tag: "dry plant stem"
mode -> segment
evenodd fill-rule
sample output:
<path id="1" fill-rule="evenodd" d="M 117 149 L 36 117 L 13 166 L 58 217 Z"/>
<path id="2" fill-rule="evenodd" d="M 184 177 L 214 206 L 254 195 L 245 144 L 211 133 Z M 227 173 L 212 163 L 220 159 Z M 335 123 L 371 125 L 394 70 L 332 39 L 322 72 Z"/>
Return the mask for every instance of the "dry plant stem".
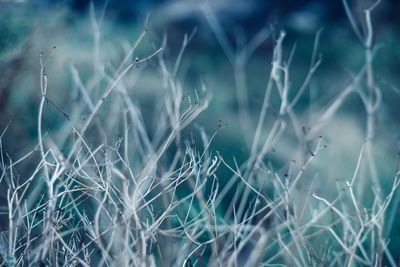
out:
<path id="1" fill-rule="evenodd" d="M 177 76 L 179 68 L 181 64 L 182 58 L 185 50 L 192 39 L 197 31 L 197 28 L 194 28 L 190 35 L 185 34 L 184 37 L 181 47 L 181 48 L 177 57 L 172 74 L 172 78 L 175 80 Z"/>
<path id="2" fill-rule="evenodd" d="M 272 70 L 269 78 L 265 92 L 262 108 L 261 108 L 259 117 L 257 125 L 255 132 L 251 149 L 251 155 L 255 155 L 256 153 L 257 148 L 259 145 L 259 141 L 264 126 L 265 118 L 267 113 L 267 109 L 269 106 L 270 99 L 272 91 L 273 85 L 272 72 Z"/>
<path id="3" fill-rule="evenodd" d="M 92 113 L 90 114 L 81 130 L 81 135 L 84 135 L 90 124 L 104 102 L 116 86 L 129 70 L 134 66 L 141 63 L 146 62 L 161 52 L 164 49 L 162 48 L 159 49 L 152 54 L 146 58 L 142 59 L 137 62 L 131 63 L 125 67 L 126 63 L 131 57 L 134 52 L 142 41 L 148 29 L 145 28 L 132 47 L 120 65 L 114 76 L 113 80 L 108 86 L 98 102 L 96 104 L 93 109 Z M 68 164 L 71 160 L 78 147 L 78 143 L 74 143 L 74 144 L 66 160 Z M 146 24 L 146 28 L 147 26 L 147 22 Z"/>
<path id="4" fill-rule="evenodd" d="M 371 19 L 371 12 L 377 5 L 381 1 L 377 1 L 375 4 L 365 11 L 365 19 L 367 27 L 367 31 L 364 44 L 365 45 L 366 61 L 367 70 L 366 73 L 368 93 L 368 103 L 366 107 L 367 115 L 367 122 L 366 145 L 366 155 L 370 173 L 375 184 L 379 186 L 380 185 L 377 173 L 376 164 L 373 154 L 373 140 L 375 133 L 375 128 L 376 112 L 380 105 L 379 100 L 380 89 L 375 85 L 374 79 L 372 43 L 373 41 L 373 29 Z M 380 198 L 383 196 L 379 196 Z"/>
<path id="5" fill-rule="evenodd" d="M 309 85 L 311 80 L 322 61 L 321 56 L 317 55 L 319 47 L 321 32 L 322 34 L 322 29 L 321 29 L 319 30 L 318 30 L 315 37 L 313 50 L 309 70 L 305 79 L 303 83 L 295 96 L 291 102 L 288 107 L 288 110 L 292 110 L 301 98 L 301 97 L 304 93 L 306 89 Z"/>
<path id="6" fill-rule="evenodd" d="M 380 105 L 379 101 L 380 89 L 376 87 L 374 80 L 373 61 L 373 56 L 374 52 L 373 45 L 373 28 L 371 18 L 371 12 L 378 6 L 381 1 L 379 0 L 372 4 L 368 9 L 364 10 L 365 18 L 366 32 L 362 34 L 356 22 L 347 0 L 342 0 L 348 18 L 354 31 L 365 48 L 365 52 L 366 64 L 365 63 L 368 95 L 368 99 L 363 101 L 366 109 L 367 117 L 366 126 L 367 124 L 366 137 L 366 157 L 370 174 L 373 181 L 376 185 L 379 185 L 379 181 L 377 175 L 376 164 L 373 155 L 373 140 L 375 128 L 375 122 L 376 112 Z M 360 186 L 360 191 L 363 191 L 363 182 Z"/>
<path id="7" fill-rule="evenodd" d="M 350 195 L 354 206 L 356 210 L 357 215 L 360 223 L 361 228 L 365 227 L 364 226 L 364 225 L 360 209 L 353 191 L 353 186 L 356 178 L 358 174 L 359 169 L 361 165 L 362 158 L 364 149 L 364 143 L 361 149 L 355 171 L 352 178 L 351 182 L 346 182 L 349 189 Z"/>
<path id="8" fill-rule="evenodd" d="M 39 107 L 38 122 L 38 138 L 40 151 L 44 165 L 45 180 L 49 181 L 49 172 L 46 159 L 45 156 L 45 152 L 43 144 L 42 131 L 42 124 L 43 110 L 46 99 L 47 87 L 47 75 L 43 72 L 45 72 L 45 64 L 43 61 L 43 55 L 41 55 L 41 63 L 40 78 L 41 100 Z"/>
<path id="9" fill-rule="evenodd" d="M 281 64 L 282 44 L 284 38 L 284 34 L 281 34 L 279 38 L 276 42 L 273 53 L 273 59 L 272 66 L 270 74 L 265 92 L 263 103 L 260 113 L 255 133 L 251 150 L 251 155 L 255 155 L 261 134 L 264 125 L 267 108 L 268 108 L 272 91 L 272 89 L 274 82 L 273 78 L 276 74 L 276 64 Z"/>
<path id="10" fill-rule="evenodd" d="M 252 165 L 254 161 L 254 166 L 251 168 L 247 168 L 252 170 L 250 173 L 258 169 L 262 159 L 272 146 L 272 139 L 276 137 L 276 136 L 280 130 L 285 128 L 285 122 L 281 119 L 281 115 L 277 118 L 272 127 L 270 133 L 267 137 L 261 150 L 256 153 L 257 148 L 261 130 L 262 130 L 266 111 L 268 105 L 271 92 L 270 91 L 274 83 L 276 85 L 280 84 L 280 66 L 283 66 L 282 59 L 282 44 L 285 37 L 285 33 L 281 32 L 280 36 L 276 42 L 273 58 L 272 67 L 271 73 L 264 100 L 254 139 L 255 139 L 252 146 L 252 152 L 251 157 L 257 157 L 249 161 Z M 283 95 L 280 110 L 280 115 L 284 114 L 286 107 Z M 288 70 L 285 73 L 285 89 L 287 94 L 288 86 Z"/>
<path id="11" fill-rule="evenodd" d="M 10 258 L 14 258 L 14 241 L 16 238 L 16 236 L 14 236 L 16 229 L 15 225 L 14 224 L 14 212 L 13 205 L 14 199 L 13 199 L 15 195 L 13 194 L 12 198 L 11 195 L 11 191 L 9 188 L 7 191 L 8 216 L 8 221 L 9 225 L 8 229 L 9 233 L 8 238 L 8 255 Z"/>
<path id="12" fill-rule="evenodd" d="M 44 147 L 43 143 L 42 132 L 42 124 L 43 110 L 46 99 L 47 89 L 47 76 L 45 72 L 45 68 L 49 60 L 44 61 L 44 56 L 41 52 L 40 59 L 40 79 L 41 101 L 39 106 L 38 123 L 38 134 L 40 153 L 42 158 L 44 171 L 45 176 L 44 179 L 47 184 L 48 193 L 48 198 L 49 200 L 46 212 L 46 220 L 44 223 L 44 240 L 47 244 L 48 239 L 51 229 L 51 219 L 53 208 L 53 188 L 52 183 L 53 179 L 50 178 L 50 172 L 49 174 L 48 164 Z M 35 261 L 39 260 L 39 256 L 43 261 L 47 253 L 47 247 L 41 251 L 41 255 L 37 254 Z M 12 231 L 9 232 L 12 233 Z"/>

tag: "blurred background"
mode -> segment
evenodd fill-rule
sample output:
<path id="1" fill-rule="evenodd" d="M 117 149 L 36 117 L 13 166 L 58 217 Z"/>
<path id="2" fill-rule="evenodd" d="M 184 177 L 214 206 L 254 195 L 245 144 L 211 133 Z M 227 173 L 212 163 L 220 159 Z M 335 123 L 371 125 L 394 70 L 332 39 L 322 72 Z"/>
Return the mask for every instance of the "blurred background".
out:
<path id="1" fill-rule="evenodd" d="M 166 35 L 165 59 L 172 66 L 181 48 L 184 35 L 196 31 L 184 54 L 179 74 L 186 96 L 193 96 L 204 80 L 213 97 L 209 107 L 184 133 L 189 138 L 200 139 L 195 126 L 201 124 L 209 135 L 224 126 L 211 145 L 211 151 L 218 151 L 232 164 L 234 156 L 239 163 L 246 161 L 250 150 L 249 141 L 252 137 L 259 115 L 271 66 L 273 46 L 281 30 L 285 30 L 284 54 L 287 58 L 296 43 L 296 47 L 290 70 L 291 88 L 299 88 L 307 74 L 311 59 L 316 33 L 321 30 L 319 52 L 322 56 L 322 62 L 295 109 L 301 119 L 300 123 L 307 130 L 320 112 L 335 99 L 365 63 L 364 48 L 348 21 L 342 1 L 308 0 L 212 0 L 138 0 L 90 1 L 72 0 L 58 1 L 0 0 L 0 131 L 9 126 L 2 145 L 9 155 L 16 159 L 33 149 L 37 143 L 37 112 L 41 96 L 39 84 L 40 70 L 39 57 L 41 52 L 51 59 L 47 68 L 49 97 L 63 112 L 70 113 L 79 97 L 74 70 L 78 70 L 81 81 L 86 84 L 96 67 L 94 41 L 96 37 L 91 12 L 97 19 L 99 31 L 99 51 L 101 59 L 109 69 L 115 67 L 142 30 L 146 15 L 150 14 L 148 36 L 134 57 L 143 58 L 161 45 Z M 381 181 L 382 190 L 388 191 L 398 167 L 400 147 L 399 121 L 400 115 L 400 16 L 400 0 L 384 0 L 373 11 L 374 42 L 378 49 L 374 62 L 375 81 L 382 91 L 382 105 L 377 113 L 375 143 L 375 157 Z M 314 163 L 311 173 L 318 173 L 321 178 L 316 190 L 324 190 L 324 186 L 342 184 L 352 176 L 365 135 L 366 114 L 361 99 L 355 94 L 349 96 L 334 116 L 319 133 L 328 147 Z M 130 95 L 141 108 L 145 123 L 150 132 L 156 122 L 156 112 L 162 96 L 157 64 L 150 62 L 148 67 L 143 71 Z M 243 80 L 250 118 L 247 128 L 240 121 L 238 112 L 240 100 L 235 89 L 235 72 L 227 51 L 237 53 L 263 29 L 268 32 L 244 64 L 245 73 Z M 295 135 L 288 131 L 266 160 L 272 162 L 278 172 L 285 172 L 289 162 L 298 150 Z M 45 127 L 49 135 L 58 136 L 66 118 L 51 105 L 45 107 Z M 359 26 L 363 28 L 364 11 L 375 1 L 354 0 L 349 2 Z M 396 256 L 396 247 L 400 246 L 400 219 L 391 227 L 391 249 Z M 28 170 L 35 162 L 25 162 L 19 175 L 24 176 L 24 168 Z M 275 97 L 272 104 L 279 108 L 279 97 Z M 298 89 L 293 89 L 289 94 L 292 99 Z"/>

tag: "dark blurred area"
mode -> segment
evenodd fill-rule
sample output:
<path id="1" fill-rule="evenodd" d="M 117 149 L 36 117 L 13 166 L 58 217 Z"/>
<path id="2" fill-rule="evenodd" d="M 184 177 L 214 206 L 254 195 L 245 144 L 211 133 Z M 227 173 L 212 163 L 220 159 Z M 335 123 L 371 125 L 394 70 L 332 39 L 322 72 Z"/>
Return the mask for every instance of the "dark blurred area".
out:
<path id="1" fill-rule="evenodd" d="M 149 13 L 162 18 L 164 28 L 170 25 L 180 28 L 186 28 L 200 25 L 204 23 L 201 6 L 207 3 L 225 26 L 229 29 L 234 30 L 238 27 L 242 27 L 249 33 L 256 31 L 267 24 L 279 24 L 290 29 L 301 31 L 314 31 L 318 28 L 329 26 L 346 17 L 341 0 L 330 1 L 318 0 L 285 0 L 281 1 L 275 0 L 240 0 L 236 1 L 224 0 L 207 1 L 203 0 L 139 0 L 131 1 L 117 0 L 109 1 L 99 0 L 89 1 L 75 0 L 53 1 L 18 1 L 4 0 L 0 3 L 5 4 L 14 2 L 22 4 L 28 3 L 39 8 L 50 8 L 69 7 L 73 12 L 85 16 L 91 4 L 99 8 L 106 7 L 107 15 L 122 23 L 130 23 L 142 19 Z M 379 17 L 375 17 L 382 24 L 395 24 L 399 22 L 398 10 L 400 10 L 400 2 L 396 0 L 385 0 L 379 7 Z M 353 0 L 348 2 L 357 10 L 363 10 L 376 1 L 369 0 L 362 1 Z M 363 16 L 362 12 L 359 12 L 358 16 Z"/>
<path id="2" fill-rule="evenodd" d="M 338 19 L 343 18 L 344 14 L 343 6 L 341 1 L 307 0 L 299 0 L 295 1 L 287 0 L 280 1 L 276 0 L 240 0 L 236 1 L 222 0 L 207 1 L 203 0 L 140 0 L 130 1 L 118 0 L 110 1 L 98 0 L 92 1 L 70 0 L 63 1 L 42 1 L 44 5 L 56 6 L 59 5 L 68 5 L 76 12 L 83 14 L 86 12 L 92 2 L 97 6 L 106 4 L 108 12 L 113 13 L 118 20 L 123 21 L 141 18 L 147 13 L 159 9 L 163 9 L 167 10 L 166 14 L 170 21 L 184 26 L 188 21 L 192 20 L 201 19 L 201 14 L 198 7 L 207 2 L 213 9 L 216 14 L 224 21 L 245 27 L 251 30 L 271 21 L 285 20 L 287 19 L 296 21 L 300 27 L 307 22 L 316 26 L 333 23 Z M 380 21 L 392 23 L 399 20 L 398 11 L 400 7 L 400 2 L 395 0 L 388 0 L 383 3 L 384 12 L 380 12 L 381 14 Z M 374 1 L 354 1 L 348 1 L 352 4 L 357 5 L 362 9 L 371 5 Z"/>

